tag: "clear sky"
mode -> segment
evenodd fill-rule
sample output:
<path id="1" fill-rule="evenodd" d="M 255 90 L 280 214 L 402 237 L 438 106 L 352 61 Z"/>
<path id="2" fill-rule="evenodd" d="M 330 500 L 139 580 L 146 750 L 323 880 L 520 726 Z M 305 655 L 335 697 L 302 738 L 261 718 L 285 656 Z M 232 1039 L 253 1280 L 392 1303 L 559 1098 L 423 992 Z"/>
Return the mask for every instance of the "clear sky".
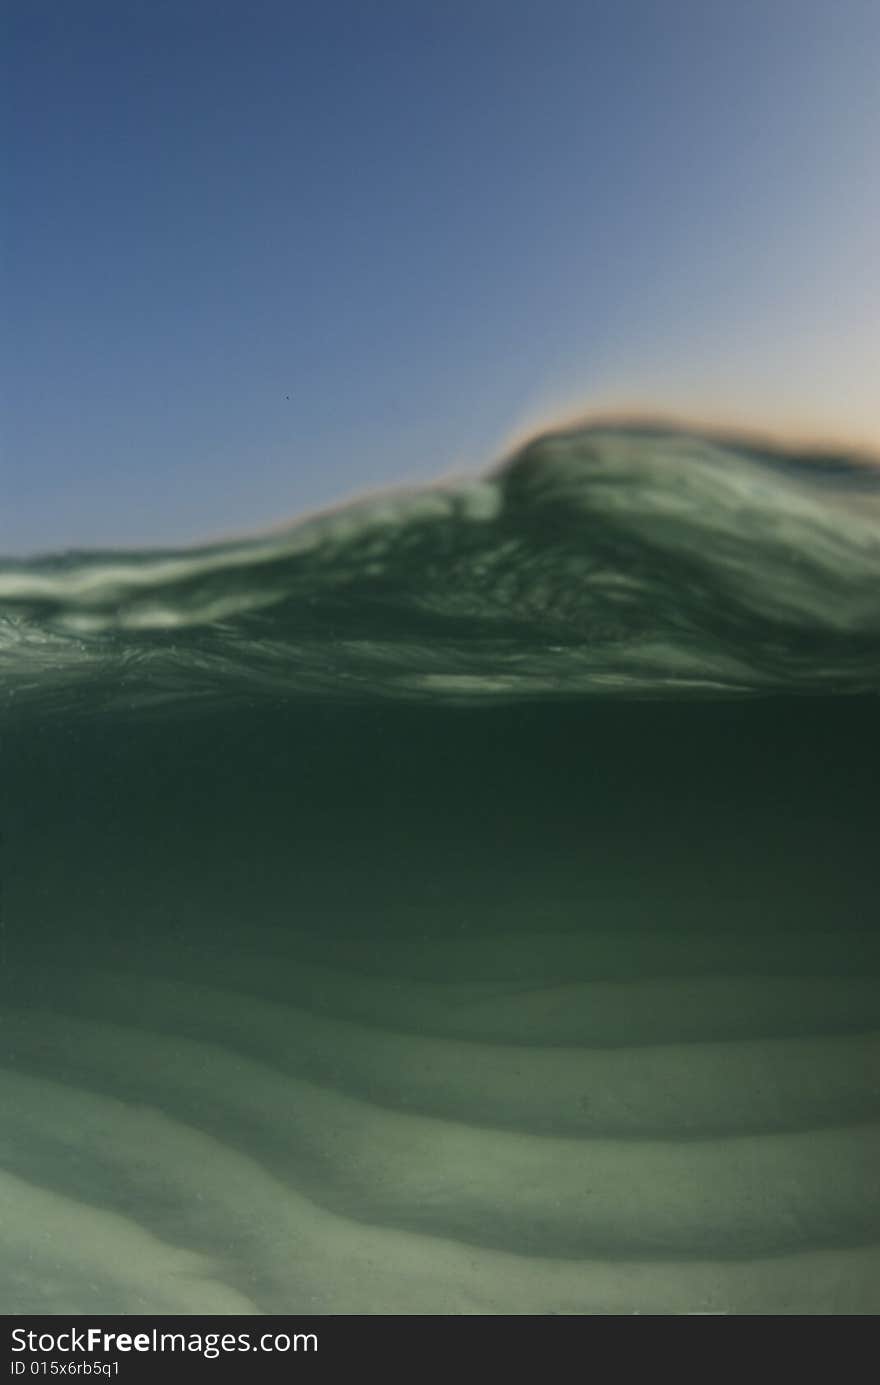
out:
<path id="1" fill-rule="evenodd" d="M 188 541 L 261 526 L 381 483 L 422 479 L 494 459 L 508 439 L 562 411 L 631 400 L 880 440 L 880 4 L 875 0 L 134 0 L 4 0 L 4 108 L 1 552 Z"/>

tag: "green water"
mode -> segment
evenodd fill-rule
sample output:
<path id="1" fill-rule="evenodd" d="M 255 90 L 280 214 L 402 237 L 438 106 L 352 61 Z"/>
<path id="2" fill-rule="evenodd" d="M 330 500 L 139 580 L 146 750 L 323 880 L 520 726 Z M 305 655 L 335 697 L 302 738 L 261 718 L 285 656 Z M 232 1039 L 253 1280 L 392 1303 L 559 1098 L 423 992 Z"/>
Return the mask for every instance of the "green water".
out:
<path id="1" fill-rule="evenodd" d="M 172 555 L 78 555 L 3 568 L 5 707 L 2 748 L 3 992 L 0 1087 L 0 1307 L 8 1312 L 631 1313 L 876 1313 L 880 1296 L 880 938 L 876 910 L 878 538 L 873 477 L 846 464 L 743 452 L 645 434 L 606 455 L 589 435 L 565 441 L 566 456 L 525 454 L 492 493 L 409 499 L 237 547 Z"/>

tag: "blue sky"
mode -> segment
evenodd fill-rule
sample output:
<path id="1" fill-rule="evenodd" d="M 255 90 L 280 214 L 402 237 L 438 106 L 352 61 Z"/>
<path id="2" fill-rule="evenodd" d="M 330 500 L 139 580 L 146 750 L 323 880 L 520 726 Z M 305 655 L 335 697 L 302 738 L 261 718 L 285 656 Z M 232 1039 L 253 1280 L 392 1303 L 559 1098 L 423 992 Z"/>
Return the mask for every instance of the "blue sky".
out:
<path id="1" fill-rule="evenodd" d="M 494 459 L 509 439 L 559 413 L 623 401 L 880 440 L 880 5 L 868 0 L 376 0 L 5 0 L 2 296 L 4 300 L 1 551 L 15 553 L 88 545 L 169 544 L 256 528 L 375 485 L 426 478 Z"/>

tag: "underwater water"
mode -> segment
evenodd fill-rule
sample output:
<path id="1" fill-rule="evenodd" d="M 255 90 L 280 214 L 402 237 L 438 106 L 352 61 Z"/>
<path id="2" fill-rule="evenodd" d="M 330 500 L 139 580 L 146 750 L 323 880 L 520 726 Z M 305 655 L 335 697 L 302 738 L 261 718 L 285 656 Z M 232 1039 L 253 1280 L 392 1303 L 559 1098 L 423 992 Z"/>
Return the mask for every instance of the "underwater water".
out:
<path id="1" fill-rule="evenodd" d="M 257 538 L 170 553 L 81 553 L 0 563 L 0 811 L 2 890 L 0 1048 L 0 1309 L 14 1312 L 419 1314 L 876 1313 L 880 1307 L 880 937 L 876 902 L 880 581 L 880 468 L 854 457 L 793 454 L 736 438 L 621 425 L 545 434 L 482 479 L 374 498 Z"/>

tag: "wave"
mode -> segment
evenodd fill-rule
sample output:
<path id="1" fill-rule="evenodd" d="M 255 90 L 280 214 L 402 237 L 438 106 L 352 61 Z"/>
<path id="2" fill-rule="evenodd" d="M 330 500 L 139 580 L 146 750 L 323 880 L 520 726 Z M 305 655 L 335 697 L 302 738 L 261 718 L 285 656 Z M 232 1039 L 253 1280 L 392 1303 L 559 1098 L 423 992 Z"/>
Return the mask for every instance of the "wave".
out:
<path id="1" fill-rule="evenodd" d="M 0 671 L 7 711 L 149 712 L 261 698 L 393 699 L 466 703 L 602 696 L 664 697 L 876 691 L 880 681 L 880 467 L 870 459 L 772 448 L 742 437 L 644 425 L 587 426 L 537 436 L 492 472 L 468 480 L 369 497 L 254 538 L 175 551 L 75 552 L 0 563 Z"/>

